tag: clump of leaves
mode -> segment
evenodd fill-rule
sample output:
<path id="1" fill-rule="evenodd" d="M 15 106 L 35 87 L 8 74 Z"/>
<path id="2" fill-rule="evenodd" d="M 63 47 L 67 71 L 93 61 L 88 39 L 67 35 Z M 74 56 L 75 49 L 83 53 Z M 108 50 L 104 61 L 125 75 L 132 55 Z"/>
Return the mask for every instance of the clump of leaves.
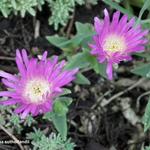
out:
<path id="1" fill-rule="evenodd" d="M 8 17 L 12 13 L 16 15 L 20 14 L 21 16 L 22 17 L 26 17 L 24 16 L 28 13 L 33 16 L 35 16 L 37 11 L 38 10 L 42 11 L 42 7 L 44 4 L 48 4 L 49 7 L 51 12 L 51 15 L 48 20 L 50 25 L 54 25 L 54 29 L 57 30 L 58 30 L 59 25 L 65 26 L 70 18 L 71 18 L 73 12 L 76 5 L 83 5 L 87 3 L 94 5 L 98 3 L 96 2 L 99 0 L 90 1 L 92 0 L 0 0 L 0 11 L 4 17 Z"/>
<path id="2" fill-rule="evenodd" d="M 146 147 L 145 150 L 150 150 L 150 147 Z"/>
<path id="3" fill-rule="evenodd" d="M 34 129 L 34 132 L 30 133 L 27 135 L 29 140 L 30 138 L 32 141 L 33 146 L 34 146 L 33 150 L 73 150 L 75 146 L 75 144 L 70 141 L 72 140 L 68 139 L 69 140 L 63 140 L 60 134 L 56 135 L 55 133 L 51 133 L 49 137 L 46 137 L 41 130 Z"/>
<path id="4" fill-rule="evenodd" d="M 4 17 L 8 17 L 12 12 L 16 15 L 19 13 L 23 18 L 26 14 L 27 13 L 31 14 L 31 15 L 35 16 L 36 12 L 36 8 L 39 8 L 41 11 L 41 7 L 45 2 L 45 0 L 1 0 L 0 3 L 0 10 Z"/>

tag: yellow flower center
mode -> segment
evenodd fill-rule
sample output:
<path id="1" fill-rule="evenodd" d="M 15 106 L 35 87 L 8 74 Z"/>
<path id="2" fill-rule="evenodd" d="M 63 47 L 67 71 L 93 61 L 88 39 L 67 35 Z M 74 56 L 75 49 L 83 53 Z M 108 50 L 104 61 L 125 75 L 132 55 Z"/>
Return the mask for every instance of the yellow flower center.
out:
<path id="1" fill-rule="evenodd" d="M 107 37 L 106 38 L 104 41 L 103 48 L 105 51 L 113 53 L 114 52 L 121 52 L 125 50 L 126 48 L 126 44 L 124 38 L 120 36 L 115 35 L 111 35 Z"/>
<path id="2" fill-rule="evenodd" d="M 47 81 L 39 79 L 35 79 L 30 81 L 26 84 L 25 91 L 25 97 L 32 103 L 41 103 L 45 101 L 45 98 L 43 96 L 47 95 L 50 91 L 50 85 Z"/>

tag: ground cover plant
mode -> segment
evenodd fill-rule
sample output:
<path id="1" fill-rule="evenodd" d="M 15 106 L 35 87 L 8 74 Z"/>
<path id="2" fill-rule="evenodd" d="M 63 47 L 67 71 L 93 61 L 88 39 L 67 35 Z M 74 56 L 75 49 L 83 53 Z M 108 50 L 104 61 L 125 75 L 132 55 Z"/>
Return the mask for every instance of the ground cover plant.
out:
<path id="1" fill-rule="evenodd" d="M 150 1 L 148 0 L 101 0 L 43 0 L 19 0 L 2 0 L 0 3 L 0 10 L 1 14 L 0 19 L 0 84 L 0 150 L 24 150 L 28 149 L 39 150 L 136 150 L 150 150 L 150 102 L 149 98 L 150 94 L 150 54 L 149 50 L 150 46 Z"/>

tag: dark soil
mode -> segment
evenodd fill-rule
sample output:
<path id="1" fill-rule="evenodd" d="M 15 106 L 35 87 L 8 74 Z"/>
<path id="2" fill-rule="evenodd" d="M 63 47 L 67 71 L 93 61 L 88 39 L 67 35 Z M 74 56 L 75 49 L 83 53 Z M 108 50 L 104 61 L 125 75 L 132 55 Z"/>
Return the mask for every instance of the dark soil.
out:
<path id="1" fill-rule="evenodd" d="M 141 150 L 142 145 L 149 145 L 150 135 L 147 133 L 143 134 L 143 125 L 140 123 L 132 123 L 124 114 L 124 110 L 121 106 L 121 102 L 129 100 L 129 106 L 136 115 L 141 118 L 144 112 L 145 106 L 147 102 L 148 97 L 146 96 L 141 98 L 139 108 L 138 110 L 136 106 L 139 96 L 150 89 L 150 82 L 143 82 L 131 90 L 118 97 L 110 103 L 105 107 L 101 107 L 101 102 L 110 98 L 114 95 L 126 89 L 131 86 L 139 80 L 136 76 L 129 72 L 132 67 L 133 69 L 133 64 L 137 62 L 125 63 L 121 64 L 117 74 L 115 74 L 116 81 L 111 82 L 104 79 L 98 75 L 96 75 L 93 71 L 89 71 L 85 73 L 90 80 L 92 84 L 88 86 L 82 86 L 74 85 L 72 97 L 74 98 L 74 102 L 71 106 L 70 111 L 68 115 L 69 121 L 69 135 L 77 145 L 75 150 L 115 150 L 115 148 L 118 150 Z M 53 29 L 53 27 L 49 26 L 47 20 L 49 13 L 46 7 L 43 12 L 39 12 L 36 18 L 28 16 L 23 19 L 19 17 L 15 16 L 11 16 L 7 19 L 0 17 L 0 69 L 12 73 L 16 73 L 15 60 L 14 62 L 15 50 L 18 48 L 25 48 L 33 55 L 40 53 L 44 50 L 48 50 L 50 56 L 54 54 L 58 55 L 62 53 L 60 49 L 56 48 L 49 44 L 45 37 L 48 35 L 52 35 L 56 33 Z M 75 21 L 86 22 L 93 23 L 93 16 L 102 16 L 102 11 L 106 6 L 102 3 L 94 7 L 89 8 L 83 7 L 76 7 L 75 16 Z M 38 19 L 40 22 L 40 35 L 36 40 L 34 37 L 35 21 Z M 0 144 L 0 150 L 20 150 L 16 145 L 4 145 Z M 9 136 L 1 130 L 0 133 L 0 140 L 11 140 Z M 19 140 L 26 136 L 24 134 L 30 132 L 28 131 L 32 129 L 24 129 L 21 135 L 15 135 Z M 48 123 L 44 125 L 40 120 L 39 127 L 40 125 L 43 129 Z M 73 26 L 71 34 L 74 34 L 74 26 Z M 68 27 L 64 28 L 64 32 L 68 29 L 66 28 Z"/>

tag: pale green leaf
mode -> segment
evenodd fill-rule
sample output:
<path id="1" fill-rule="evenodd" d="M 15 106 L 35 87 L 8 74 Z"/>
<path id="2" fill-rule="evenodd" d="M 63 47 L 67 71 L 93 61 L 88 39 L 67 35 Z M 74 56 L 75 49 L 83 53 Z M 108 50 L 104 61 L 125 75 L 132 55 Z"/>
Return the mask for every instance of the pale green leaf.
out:
<path id="1" fill-rule="evenodd" d="M 86 85 L 84 84 L 90 85 L 90 80 L 89 82 L 88 78 L 86 78 L 83 74 L 79 73 L 78 73 L 76 77 L 75 83 L 80 84 Z"/>
<path id="2" fill-rule="evenodd" d="M 132 73 L 145 77 L 149 77 L 150 75 L 150 63 L 146 64 L 144 64 L 138 67 L 137 67 L 131 71 Z"/>
<path id="3" fill-rule="evenodd" d="M 144 129 L 145 133 L 150 127 L 150 100 L 149 100 L 145 110 L 144 117 L 143 116 Z"/>

